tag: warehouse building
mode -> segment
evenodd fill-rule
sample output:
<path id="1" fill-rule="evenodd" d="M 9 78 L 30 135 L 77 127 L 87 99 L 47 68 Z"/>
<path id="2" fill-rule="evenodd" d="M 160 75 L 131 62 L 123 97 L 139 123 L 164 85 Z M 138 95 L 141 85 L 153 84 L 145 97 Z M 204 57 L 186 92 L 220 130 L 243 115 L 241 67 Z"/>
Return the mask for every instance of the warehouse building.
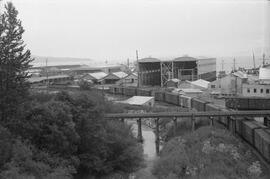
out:
<path id="1" fill-rule="evenodd" d="M 184 57 L 179 57 L 172 60 L 162 60 L 155 58 L 150 57 L 141 59 L 138 62 L 139 78 L 139 84 L 145 86 L 159 86 L 164 87 L 169 80 L 174 79 L 194 81 L 199 79 L 203 79 L 209 81 L 214 81 L 216 78 L 216 58 L 211 58 L 201 57 L 197 58 L 186 56 L 182 56 Z"/>

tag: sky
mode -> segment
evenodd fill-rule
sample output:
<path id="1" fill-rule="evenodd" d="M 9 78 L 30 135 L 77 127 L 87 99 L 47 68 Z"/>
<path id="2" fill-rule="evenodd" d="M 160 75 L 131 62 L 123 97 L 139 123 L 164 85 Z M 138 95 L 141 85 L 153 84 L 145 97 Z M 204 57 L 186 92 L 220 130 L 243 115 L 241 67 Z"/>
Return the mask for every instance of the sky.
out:
<path id="1" fill-rule="evenodd" d="M 44 56 L 89 58 L 96 60 L 115 62 L 115 61 L 124 60 L 128 58 L 135 59 L 135 51 L 138 50 L 140 58 L 149 56 L 156 57 L 175 57 L 184 55 L 197 56 L 241 56 L 250 55 L 253 50 L 256 55 L 261 55 L 264 51 L 268 57 L 270 53 L 270 1 L 258 0 L 155 0 L 11 0 L 19 12 L 19 16 L 25 29 L 24 40 L 33 55 Z"/>

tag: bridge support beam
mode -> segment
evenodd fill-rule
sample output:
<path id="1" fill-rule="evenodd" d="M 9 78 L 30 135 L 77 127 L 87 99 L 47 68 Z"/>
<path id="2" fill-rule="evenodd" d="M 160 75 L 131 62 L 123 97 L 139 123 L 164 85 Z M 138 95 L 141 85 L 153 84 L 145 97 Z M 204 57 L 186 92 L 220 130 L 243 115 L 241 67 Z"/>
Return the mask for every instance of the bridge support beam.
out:
<path id="1" fill-rule="evenodd" d="M 232 117 L 230 117 L 230 130 L 234 136 L 236 133 L 236 118 Z"/>
<path id="2" fill-rule="evenodd" d="M 193 114 L 191 117 L 192 127 L 192 131 L 195 131 L 195 124 L 196 120 L 195 122 L 195 116 Z"/>
<path id="3" fill-rule="evenodd" d="M 160 141 L 159 126 L 159 119 L 158 117 L 155 121 L 156 125 L 156 132 L 155 130 L 156 138 L 156 142 L 155 140 L 156 146 L 156 153 L 158 157 L 160 153 Z"/>
<path id="4" fill-rule="evenodd" d="M 210 122 L 210 126 L 213 127 L 214 125 L 214 118 L 211 116 L 209 116 Z"/>
<path id="5" fill-rule="evenodd" d="M 177 117 L 173 117 L 174 129 L 174 136 L 176 136 L 177 132 L 177 126 L 178 128 L 177 124 L 178 126 L 177 121 Z"/>
<path id="6" fill-rule="evenodd" d="M 142 143 L 143 142 L 142 131 L 142 125 L 141 118 L 140 118 L 138 119 L 137 120 L 138 132 L 138 136 L 137 137 L 138 141 Z"/>

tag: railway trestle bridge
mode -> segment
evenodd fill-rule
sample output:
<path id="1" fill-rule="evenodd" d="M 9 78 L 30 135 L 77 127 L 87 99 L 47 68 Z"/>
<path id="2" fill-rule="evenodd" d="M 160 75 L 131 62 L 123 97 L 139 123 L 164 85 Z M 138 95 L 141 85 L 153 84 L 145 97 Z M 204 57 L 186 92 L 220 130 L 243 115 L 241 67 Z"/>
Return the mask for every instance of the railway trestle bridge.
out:
<path id="1" fill-rule="evenodd" d="M 155 123 L 155 132 L 154 130 L 156 141 L 155 139 L 156 147 L 156 154 L 159 155 L 160 149 L 160 120 L 163 118 L 171 118 L 174 124 L 174 133 L 176 133 L 178 119 L 179 120 L 182 118 L 190 118 L 191 122 L 191 130 L 194 131 L 195 129 L 196 119 L 199 118 L 210 119 L 210 125 L 213 126 L 215 121 L 221 121 L 221 118 L 225 118 L 227 123 L 226 126 L 235 136 L 236 132 L 236 123 L 239 117 L 244 117 L 248 118 L 253 117 L 264 117 L 264 124 L 269 124 L 270 109 L 257 111 L 219 111 L 197 112 L 171 112 L 149 113 L 111 113 L 105 114 L 105 119 L 109 119 L 120 120 L 124 122 L 126 120 L 131 120 L 137 119 L 138 130 L 137 135 L 138 141 L 143 142 L 142 129 L 142 119 L 153 119 Z"/>

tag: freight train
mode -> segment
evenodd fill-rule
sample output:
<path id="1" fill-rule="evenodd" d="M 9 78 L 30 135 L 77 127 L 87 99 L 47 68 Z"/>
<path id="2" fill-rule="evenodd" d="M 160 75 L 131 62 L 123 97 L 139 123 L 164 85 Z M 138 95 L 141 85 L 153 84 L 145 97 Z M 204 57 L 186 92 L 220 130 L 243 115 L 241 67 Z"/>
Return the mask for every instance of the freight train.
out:
<path id="1" fill-rule="evenodd" d="M 173 93 L 166 91 L 155 90 L 132 87 L 110 86 L 109 92 L 114 94 L 130 96 L 140 95 L 145 96 L 154 96 L 155 100 L 191 109 L 195 109 L 197 111 L 229 111 L 233 109 L 243 110 L 270 109 L 270 100 L 259 99 L 262 100 L 259 102 L 254 99 L 236 98 L 226 99 L 226 108 L 221 107 L 214 104 L 195 97 L 191 97 L 183 95 Z M 236 121 L 235 122 L 235 133 L 242 137 L 246 141 L 250 144 L 270 163 L 270 133 L 269 122 L 267 125 L 263 125 L 254 120 L 253 118 L 241 117 L 234 118 L 230 117 L 218 117 L 217 121 L 229 129 L 231 129 L 232 120 Z"/>
<path id="2" fill-rule="evenodd" d="M 270 98 L 266 98 L 252 97 L 236 97 L 232 98 L 227 98 L 225 103 L 227 108 L 238 110 L 269 110 L 270 108 Z"/>

